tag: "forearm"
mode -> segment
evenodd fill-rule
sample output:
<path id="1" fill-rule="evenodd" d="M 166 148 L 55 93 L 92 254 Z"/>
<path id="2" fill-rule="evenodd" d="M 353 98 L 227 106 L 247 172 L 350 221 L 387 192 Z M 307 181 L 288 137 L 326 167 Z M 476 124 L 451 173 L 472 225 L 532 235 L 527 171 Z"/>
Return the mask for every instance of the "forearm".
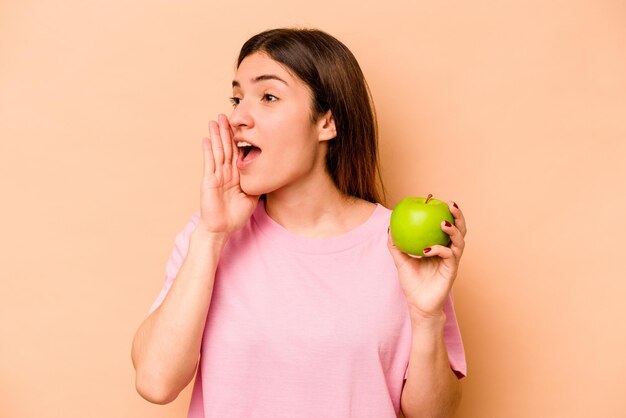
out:
<path id="1" fill-rule="evenodd" d="M 192 379 L 197 365 L 205 323 L 212 295 L 215 273 L 225 238 L 212 236 L 194 231 L 191 236 L 189 250 L 175 280 L 164 301 L 142 324 L 138 330 L 133 341 L 132 358 L 136 371 L 136 384 L 138 392 L 149 401 L 157 403 L 167 403 L 173 400 Z"/>
<path id="2" fill-rule="evenodd" d="M 412 326 L 413 332 L 407 379 L 402 392 L 401 403 L 402 411 L 406 418 L 424 417 L 433 418 L 443 418 L 452 417 L 458 406 L 461 393 L 460 384 L 450 366 L 444 339 L 445 314 L 442 313 L 440 317 L 425 319 L 412 316 Z"/>

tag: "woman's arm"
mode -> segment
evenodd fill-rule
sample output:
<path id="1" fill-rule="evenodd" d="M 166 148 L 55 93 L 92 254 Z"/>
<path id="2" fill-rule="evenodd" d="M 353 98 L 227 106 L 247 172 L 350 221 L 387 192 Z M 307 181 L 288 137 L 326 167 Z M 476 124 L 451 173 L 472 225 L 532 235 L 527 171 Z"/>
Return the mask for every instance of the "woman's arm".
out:
<path id="1" fill-rule="evenodd" d="M 191 235 L 189 251 L 172 286 L 163 302 L 141 325 L 135 335 L 132 346 L 132 359 L 136 372 L 136 387 L 141 396 L 153 403 L 164 404 L 173 401 L 193 378 L 198 361 L 203 333 L 212 295 L 215 273 L 221 252 L 226 239 L 224 235 L 209 234 L 197 228 Z"/>
<path id="2" fill-rule="evenodd" d="M 441 221 L 441 229 L 450 236 L 450 246 L 435 245 L 424 250 L 424 256 L 420 258 L 411 257 L 397 249 L 389 235 L 388 246 L 398 271 L 400 283 L 408 303 L 412 329 L 412 341 L 407 378 L 401 396 L 401 408 L 407 418 L 422 417 L 451 417 L 460 402 L 460 384 L 450 367 L 444 337 L 444 327 L 446 320 L 444 306 L 454 283 L 465 244 L 464 238 L 467 231 L 465 220 L 462 212 L 454 202 L 449 202 L 448 206 L 454 218 L 454 225 L 446 221 Z"/>
<path id="3" fill-rule="evenodd" d="M 233 133 L 226 115 L 219 114 L 218 121 L 209 121 L 210 138 L 205 138 L 202 143 L 204 163 L 201 191 L 200 220 L 190 238 L 188 252 L 174 282 L 162 304 L 145 320 L 138 330 L 133 341 L 132 358 L 136 373 L 136 386 L 139 393 L 149 401 L 161 404 L 171 402 L 192 379 L 198 362 L 204 329 L 212 295 L 215 275 L 222 250 L 229 236 L 234 232 L 242 228 L 256 207 L 258 196 L 247 196 L 241 189 L 236 164 L 239 152 L 232 142 Z"/>
<path id="4" fill-rule="evenodd" d="M 412 317 L 412 343 L 408 369 L 408 375 L 401 396 L 401 408 L 406 418 L 423 417 L 435 418 L 452 417 L 460 402 L 461 396 L 460 382 L 450 367 L 444 337 L 445 313 L 440 316 L 426 318 Z"/>

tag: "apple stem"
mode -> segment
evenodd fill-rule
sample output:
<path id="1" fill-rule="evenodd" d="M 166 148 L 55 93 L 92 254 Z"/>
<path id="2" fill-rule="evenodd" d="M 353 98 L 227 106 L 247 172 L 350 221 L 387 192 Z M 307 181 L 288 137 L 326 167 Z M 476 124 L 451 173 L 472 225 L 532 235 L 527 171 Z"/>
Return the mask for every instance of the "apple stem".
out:
<path id="1" fill-rule="evenodd" d="M 429 200 L 431 199 L 433 195 L 431 194 L 429 194 L 425 202 L 425 204 L 428 204 Z"/>

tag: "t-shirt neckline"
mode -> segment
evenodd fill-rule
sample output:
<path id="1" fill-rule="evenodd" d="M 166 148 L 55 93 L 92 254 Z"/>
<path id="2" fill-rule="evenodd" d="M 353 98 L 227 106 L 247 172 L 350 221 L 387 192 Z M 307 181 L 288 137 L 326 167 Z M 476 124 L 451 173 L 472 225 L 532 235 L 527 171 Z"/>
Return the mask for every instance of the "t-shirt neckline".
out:
<path id="1" fill-rule="evenodd" d="M 288 250 L 305 253 L 315 253 L 319 254 L 341 252 L 358 245 L 378 234 L 387 233 L 389 218 L 388 209 L 378 203 L 367 220 L 351 230 L 341 235 L 328 238 L 311 238 L 298 235 L 286 229 L 268 215 L 265 209 L 265 201 L 260 199 L 254 212 L 252 218 L 254 224 L 263 234 L 274 242 Z"/>

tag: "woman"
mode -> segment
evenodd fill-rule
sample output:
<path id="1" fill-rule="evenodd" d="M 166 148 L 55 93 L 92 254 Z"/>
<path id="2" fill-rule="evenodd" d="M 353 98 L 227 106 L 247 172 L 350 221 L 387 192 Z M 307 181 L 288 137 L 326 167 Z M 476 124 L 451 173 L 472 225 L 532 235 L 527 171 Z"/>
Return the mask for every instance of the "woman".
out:
<path id="1" fill-rule="evenodd" d="M 246 42 L 240 51 L 233 87 L 233 111 L 229 119 L 223 114 L 209 124 L 210 138 L 203 140 L 204 164 L 200 211 L 194 214 L 178 237 L 168 264 L 165 285 L 135 337 L 132 354 L 138 392 L 149 401 L 164 404 L 173 400 L 197 373 L 188 417 L 394 417 L 402 411 L 405 416 L 451 416 L 461 396 L 458 378 L 465 375 L 465 358 L 450 295 L 464 245 L 465 221 L 456 204 L 449 203 L 456 225 L 441 225 L 451 238 L 450 247 L 435 246 L 421 259 L 409 257 L 394 248 L 388 233 L 390 211 L 382 206 L 377 179 L 376 121 L 368 89 L 355 58 L 343 44 L 323 31 L 280 29 L 260 33 Z"/>

